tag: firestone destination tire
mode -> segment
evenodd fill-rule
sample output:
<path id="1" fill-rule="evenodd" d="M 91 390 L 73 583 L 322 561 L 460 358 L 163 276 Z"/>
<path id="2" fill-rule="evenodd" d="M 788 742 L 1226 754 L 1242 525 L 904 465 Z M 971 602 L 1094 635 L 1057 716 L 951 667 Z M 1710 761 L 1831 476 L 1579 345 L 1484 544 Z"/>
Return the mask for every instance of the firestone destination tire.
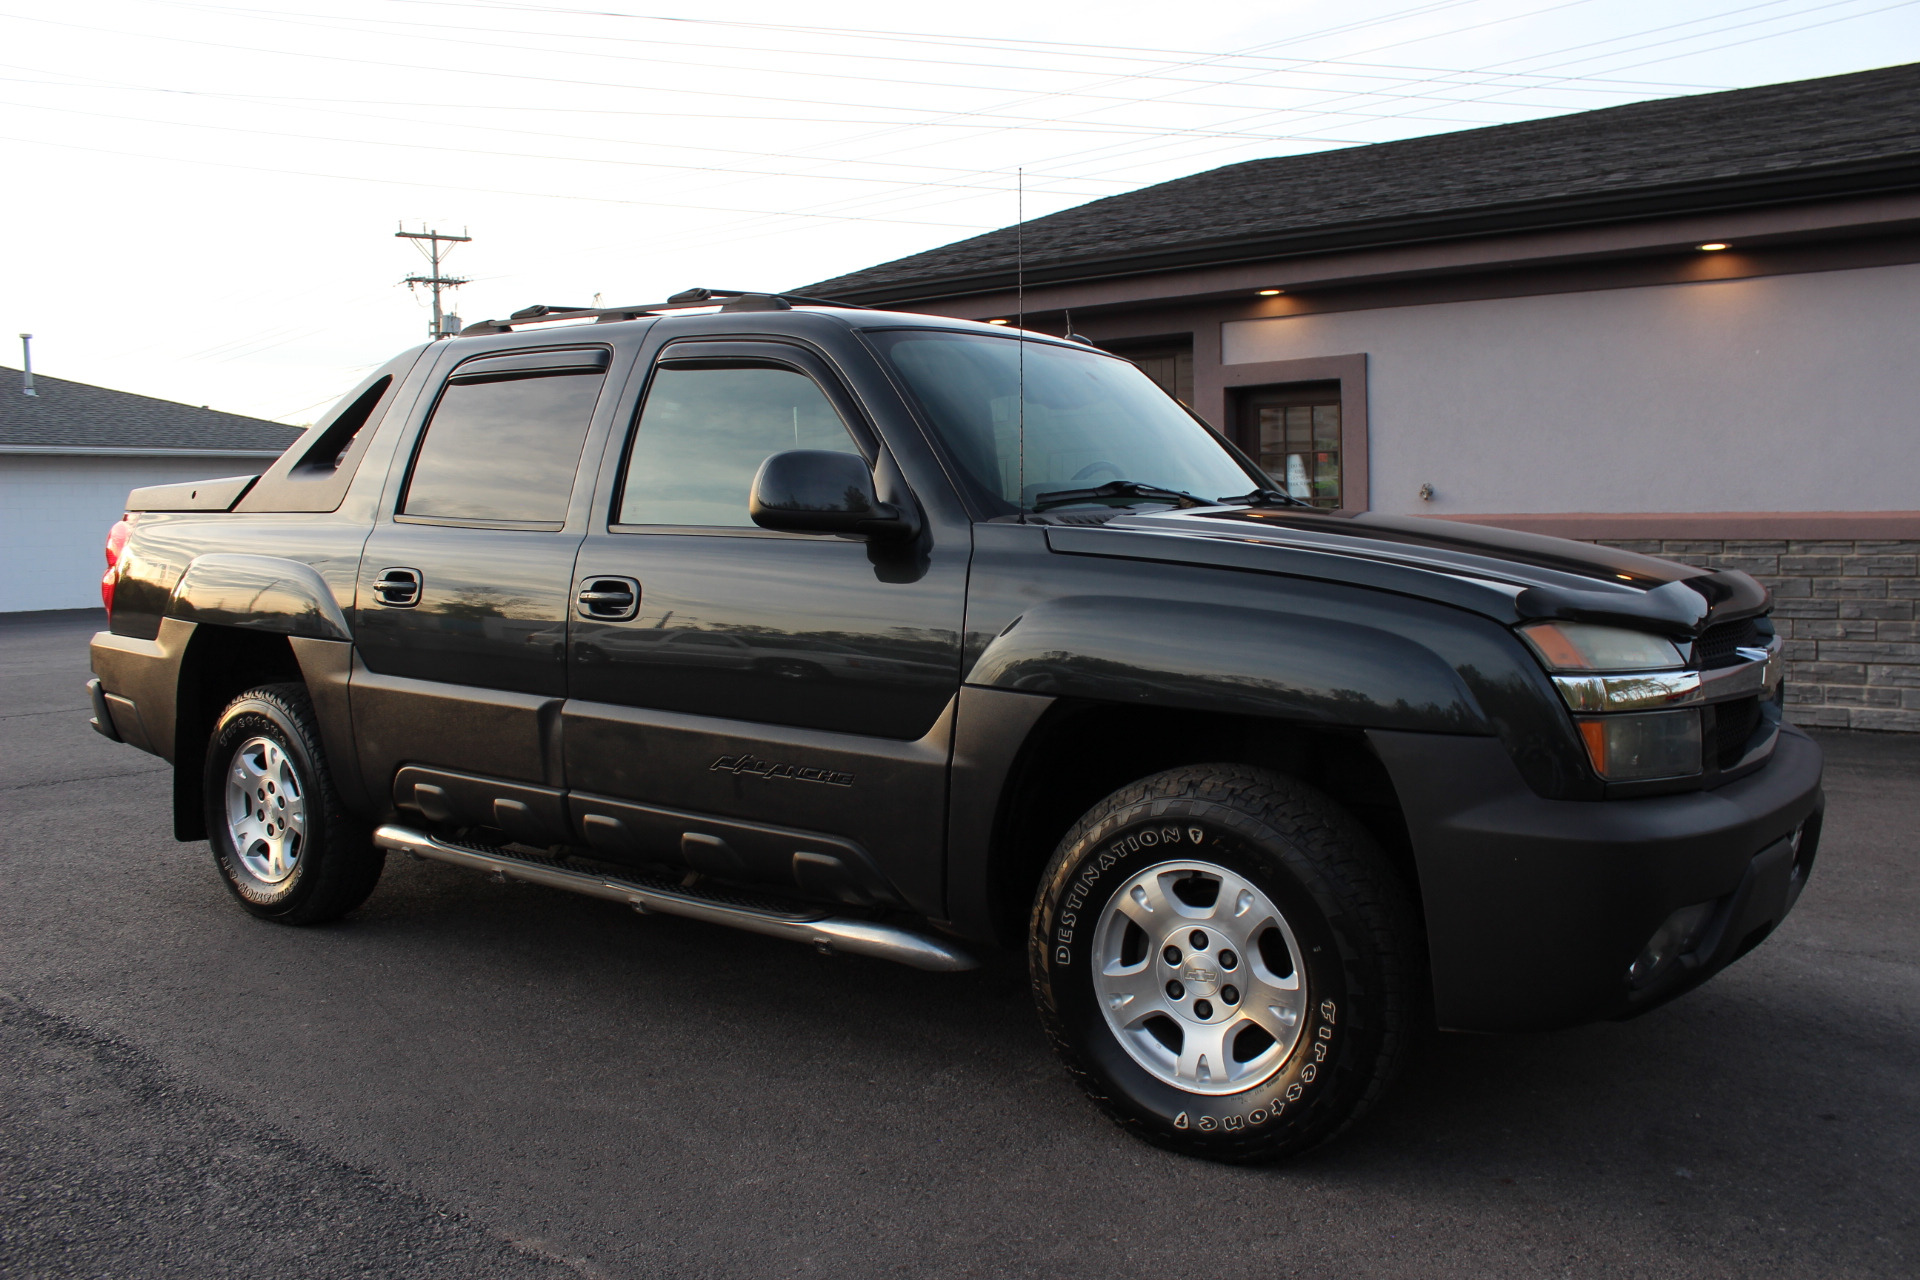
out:
<path id="1" fill-rule="evenodd" d="M 229 890 L 246 910 L 261 918 L 296 926 L 338 919 L 364 902 L 376 885 L 384 865 L 384 851 L 373 845 L 366 828 L 343 809 L 333 785 L 305 687 L 291 683 L 256 687 L 235 698 L 220 715 L 209 744 L 203 781 L 206 825 L 217 868 Z"/>
<path id="2" fill-rule="evenodd" d="M 1059 1055 L 1097 1104 L 1122 1126 L 1161 1147 L 1216 1161 L 1254 1164 L 1293 1156 L 1328 1141 L 1358 1119 L 1388 1088 L 1409 1039 L 1420 950 L 1418 929 L 1404 887 L 1369 834 L 1329 797 L 1271 770 L 1224 764 L 1178 768 L 1129 785 L 1094 806 L 1063 838 L 1041 883 L 1029 936 L 1030 971 L 1040 1016 Z"/>

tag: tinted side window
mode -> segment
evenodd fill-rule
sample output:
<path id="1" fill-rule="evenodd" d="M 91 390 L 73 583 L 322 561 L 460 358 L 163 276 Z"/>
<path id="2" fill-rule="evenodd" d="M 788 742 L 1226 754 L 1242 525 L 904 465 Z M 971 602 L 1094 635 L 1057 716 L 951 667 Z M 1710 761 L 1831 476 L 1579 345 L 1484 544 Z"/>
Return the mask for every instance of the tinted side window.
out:
<path id="1" fill-rule="evenodd" d="M 754 527 L 748 513 L 748 496 L 753 476 L 767 456 L 789 449 L 812 449 L 860 453 L 841 417 L 815 382 L 803 374 L 780 366 L 743 364 L 734 366 L 663 367 L 656 371 L 635 431 L 623 486 L 618 523 L 631 524 Z"/>
<path id="2" fill-rule="evenodd" d="M 451 384 L 445 388 L 429 422 L 415 460 L 401 509 L 407 515 L 494 521 L 563 522 L 584 440 L 605 374 L 593 371 Z"/>

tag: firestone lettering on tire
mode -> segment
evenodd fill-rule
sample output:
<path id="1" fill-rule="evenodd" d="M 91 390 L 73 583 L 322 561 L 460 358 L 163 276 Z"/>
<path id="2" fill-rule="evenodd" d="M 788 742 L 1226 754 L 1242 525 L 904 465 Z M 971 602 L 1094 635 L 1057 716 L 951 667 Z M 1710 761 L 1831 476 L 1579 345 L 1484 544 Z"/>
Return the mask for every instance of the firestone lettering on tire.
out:
<path id="1" fill-rule="evenodd" d="M 1172 1127 L 1177 1130 L 1197 1129 L 1202 1132 L 1235 1132 L 1244 1129 L 1257 1128 L 1280 1117 L 1286 1108 L 1285 1102 L 1275 1101 L 1252 1109 L 1244 1114 L 1231 1114 L 1217 1117 L 1204 1115 L 1195 1121 L 1188 1112 L 1182 1111 L 1172 1120 Z"/>

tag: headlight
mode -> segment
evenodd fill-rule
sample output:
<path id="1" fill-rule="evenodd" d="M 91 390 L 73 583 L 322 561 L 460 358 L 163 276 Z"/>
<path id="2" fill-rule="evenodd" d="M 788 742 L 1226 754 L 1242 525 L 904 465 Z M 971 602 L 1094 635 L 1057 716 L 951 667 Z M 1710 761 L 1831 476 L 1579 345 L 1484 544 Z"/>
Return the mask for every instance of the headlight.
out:
<path id="1" fill-rule="evenodd" d="M 1596 771 L 1607 781 L 1624 782 L 1700 774 L 1702 767 L 1702 730 L 1698 709 L 1621 714 L 1575 720 Z"/>
<path id="2" fill-rule="evenodd" d="M 1673 643 L 1658 636 L 1623 628 L 1573 622 L 1542 622 L 1520 628 L 1520 633 L 1549 669 L 1559 671 L 1646 671 L 1684 667 L 1686 658 Z"/>

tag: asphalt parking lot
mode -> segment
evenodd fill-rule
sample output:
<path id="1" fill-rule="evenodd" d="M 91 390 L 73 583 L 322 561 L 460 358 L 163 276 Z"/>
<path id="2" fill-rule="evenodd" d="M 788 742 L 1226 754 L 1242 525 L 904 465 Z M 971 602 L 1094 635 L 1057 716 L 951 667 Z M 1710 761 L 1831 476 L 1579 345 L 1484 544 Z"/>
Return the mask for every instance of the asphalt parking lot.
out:
<path id="1" fill-rule="evenodd" d="M 1016 967 L 945 977 L 849 958 L 397 859 L 370 903 L 342 924 L 303 931 L 253 921 L 229 901 L 203 848 L 170 839 L 166 765 L 89 731 L 83 689 L 90 615 L 13 616 L 0 621 L 0 1274 L 17 1277 L 1115 1276 L 1912 1277 L 1920 1256 L 1920 738 L 1828 733 L 1830 810 L 1820 863 L 1798 910 L 1769 942 L 1706 988 L 1641 1020 L 1534 1038 L 1435 1036 L 1387 1104 L 1334 1148 L 1278 1169 L 1227 1169 L 1169 1156 L 1122 1136 L 1085 1104 L 1049 1058 Z"/>

